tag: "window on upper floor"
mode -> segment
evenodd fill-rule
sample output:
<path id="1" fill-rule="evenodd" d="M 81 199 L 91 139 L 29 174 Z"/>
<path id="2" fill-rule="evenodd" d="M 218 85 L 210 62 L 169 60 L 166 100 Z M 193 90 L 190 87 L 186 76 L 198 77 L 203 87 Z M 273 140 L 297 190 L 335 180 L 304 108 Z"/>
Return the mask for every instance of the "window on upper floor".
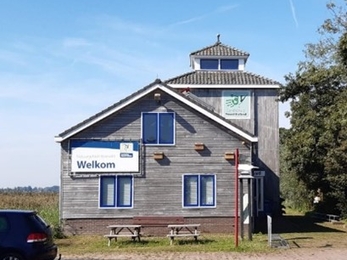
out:
<path id="1" fill-rule="evenodd" d="M 210 70 L 237 70 L 239 65 L 239 63 L 238 59 L 201 59 L 200 62 L 200 69 L 205 70 L 203 69 Z"/>
<path id="2" fill-rule="evenodd" d="M 183 207 L 189 207 L 187 208 L 198 207 L 215 207 L 216 203 L 215 180 L 215 175 L 183 175 Z"/>
<path id="3" fill-rule="evenodd" d="M 237 70 L 238 68 L 239 63 L 237 59 L 221 59 L 220 62 L 220 69 L 225 70 L 225 69 L 228 70 L 228 69 L 231 70 Z"/>
<path id="4" fill-rule="evenodd" d="M 131 176 L 117 175 L 119 176 L 102 176 L 100 179 L 100 207 L 113 208 L 131 208 L 133 204 L 133 177 Z"/>
<path id="5" fill-rule="evenodd" d="M 209 69 L 218 70 L 218 59 L 201 59 L 200 62 L 200 69 Z"/>
<path id="6" fill-rule="evenodd" d="M 150 112 L 148 113 L 142 113 L 142 139 L 144 144 L 155 145 L 173 145 L 175 140 L 175 133 L 174 129 L 175 121 L 175 114 L 171 112 L 159 113 Z"/>

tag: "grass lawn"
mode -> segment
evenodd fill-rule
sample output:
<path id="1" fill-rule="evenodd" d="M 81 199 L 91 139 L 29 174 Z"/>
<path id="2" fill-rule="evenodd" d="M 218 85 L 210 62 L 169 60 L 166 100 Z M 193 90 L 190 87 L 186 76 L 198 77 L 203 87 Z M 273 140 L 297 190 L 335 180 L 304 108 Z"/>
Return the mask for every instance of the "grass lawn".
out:
<path id="1" fill-rule="evenodd" d="M 142 237 L 142 241 L 138 242 L 134 242 L 128 238 L 122 238 L 115 242 L 113 240 L 110 247 L 107 246 L 107 239 L 100 235 L 89 236 L 85 235 L 74 236 L 56 240 L 60 250 L 63 255 L 93 253 L 134 252 L 138 253 L 159 252 L 193 252 L 197 251 L 202 252 L 230 252 L 234 251 L 239 252 L 271 252 L 277 249 L 268 247 L 268 236 L 264 233 L 253 234 L 253 241 L 239 241 L 239 247 L 235 249 L 234 234 L 204 234 L 202 233 L 196 244 L 192 238 L 184 238 L 175 240 L 174 245 L 170 246 L 169 238 L 163 237 Z M 333 247 L 337 248 L 347 247 L 346 230 L 345 225 L 329 222 L 320 222 L 303 215 L 286 215 L 280 218 L 273 219 L 273 233 L 280 234 L 282 238 L 286 239 L 291 247 L 310 248 Z"/>

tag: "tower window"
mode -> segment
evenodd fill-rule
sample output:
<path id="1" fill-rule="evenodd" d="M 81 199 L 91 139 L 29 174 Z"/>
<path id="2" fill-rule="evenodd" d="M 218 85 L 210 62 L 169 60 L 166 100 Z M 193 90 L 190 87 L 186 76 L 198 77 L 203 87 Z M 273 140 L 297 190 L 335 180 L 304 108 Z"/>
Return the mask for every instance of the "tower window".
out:
<path id="1" fill-rule="evenodd" d="M 236 70 L 238 69 L 238 60 L 236 59 L 221 59 L 220 62 L 220 69 L 225 70 L 223 69 Z"/>
<path id="2" fill-rule="evenodd" d="M 200 69 L 205 70 L 236 70 L 238 69 L 239 61 L 238 59 L 201 59 L 200 62 Z"/>
<path id="3" fill-rule="evenodd" d="M 217 70 L 218 68 L 218 59 L 201 59 L 200 62 L 200 68 L 203 69 L 210 69 Z"/>

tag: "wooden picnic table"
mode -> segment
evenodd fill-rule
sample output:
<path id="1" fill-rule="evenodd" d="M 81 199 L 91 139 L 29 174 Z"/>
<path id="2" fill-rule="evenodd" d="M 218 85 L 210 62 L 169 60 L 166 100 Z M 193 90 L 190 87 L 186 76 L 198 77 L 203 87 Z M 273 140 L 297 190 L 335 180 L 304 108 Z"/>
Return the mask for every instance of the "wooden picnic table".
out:
<path id="1" fill-rule="evenodd" d="M 200 226 L 200 224 L 176 224 L 172 225 L 168 225 L 168 227 L 170 230 L 168 235 L 166 236 L 170 238 L 170 245 L 172 245 L 175 237 L 194 237 L 195 241 L 197 241 L 197 239 L 200 234 L 199 230 L 198 229 Z"/>
<path id="2" fill-rule="evenodd" d="M 110 231 L 109 234 L 103 236 L 108 238 L 108 246 L 110 246 L 111 241 L 113 238 L 116 242 L 118 237 L 130 237 L 135 241 L 137 238 L 139 242 L 140 241 L 141 229 L 141 225 L 108 225 L 107 228 L 111 230 Z"/>

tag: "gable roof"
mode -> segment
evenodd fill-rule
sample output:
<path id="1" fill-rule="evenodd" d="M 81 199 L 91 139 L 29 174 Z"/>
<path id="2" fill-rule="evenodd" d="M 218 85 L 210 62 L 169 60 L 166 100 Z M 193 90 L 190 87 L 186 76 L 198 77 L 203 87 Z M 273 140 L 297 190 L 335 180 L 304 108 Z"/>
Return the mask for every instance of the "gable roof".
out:
<path id="1" fill-rule="evenodd" d="M 66 130 L 55 137 L 55 141 L 59 143 L 67 139 L 113 114 L 114 113 L 124 108 L 130 104 L 138 100 L 154 90 L 159 89 L 187 105 L 193 109 L 203 114 L 220 125 L 224 127 L 250 142 L 257 142 L 258 138 L 253 136 L 227 121 L 222 117 L 196 101 L 196 99 L 189 98 L 189 95 L 185 96 L 184 94 L 179 93 L 174 89 L 162 82 L 162 81 L 158 79 L 154 81 L 154 82 L 123 99 L 109 107 L 78 124 Z"/>
<path id="2" fill-rule="evenodd" d="M 211 88 L 211 85 L 218 85 L 217 88 L 230 87 L 232 84 L 234 88 L 238 87 L 257 88 L 280 88 L 280 83 L 276 81 L 272 80 L 256 74 L 248 72 L 235 70 L 227 71 L 215 70 L 211 71 L 205 70 L 197 70 L 166 80 L 165 83 L 171 86 L 177 84 L 182 85 L 189 85 L 192 89 L 195 86 L 199 88 L 203 88 L 205 84 L 207 88 Z M 186 86 L 179 86 L 184 87 Z"/>
<path id="3" fill-rule="evenodd" d="M 196 51 L 191 53 L 190 56 L 226 56 L 243 57 L 247 58 L 250 54 L 248 53 L 232 47 L 221 43 L 222 42 L 218 41 L 215 44 L 208 46 Z"/>

